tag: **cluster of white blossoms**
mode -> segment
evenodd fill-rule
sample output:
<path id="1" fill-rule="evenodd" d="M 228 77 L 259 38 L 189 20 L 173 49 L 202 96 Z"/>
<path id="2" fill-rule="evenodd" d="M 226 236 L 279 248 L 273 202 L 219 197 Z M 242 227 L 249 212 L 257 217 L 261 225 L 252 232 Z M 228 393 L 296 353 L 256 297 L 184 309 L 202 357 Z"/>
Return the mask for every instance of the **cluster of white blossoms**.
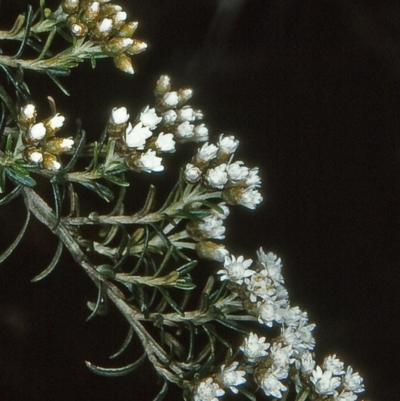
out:
<path id="1" fill-rule="evenodd" d="M 314 356 L 315 340 L 312 335 L 315 325 L 308 323 L 308 315 L 297 307 L 291 307 L 287 290 L 284 287 L 281 259 L 272 253 L 265 253 L 261 248 L 257 253 L 257 262 L 242 256 L 235 257 L 226 250 L 223 262 L 223 268 L 217 271 L 221 281 L 227 282 L 228 288 L 241 300 L 244 310 L 260 324 L 260 330 L 264 335 L 260 336 L 253 332 L 248 333 L 240 347 L 241 354 L 236 354 L 237 361 L 233 362 L 227 370 L 223 364 L 220 373 L 216 373 L 211 377 L 207 377 L 194 387 L 194 401 L 214 401 L 225 394 L 225 389 L 230 389 L 235 394 L 242 389 L 238 386 L 248 386 L 262 389 L 266 396 L 275 399 L 281 399 L 292 385 L 298 394 L 306 388 L 310 399 L 320 401 L 357 401 L 357 394 L 364 391 L 363 380 L 358 373 L 354 373 L 351 366 L 345 368 L 343 363 L 334 355 L 326 357 L 321 367 L 317 365 Z M 266 329 L 274 327 L 280 328 L 280 334 L 269 339 L 265 336 Z"/>
<path id="2" fill-rule="evenodd" d="M 122 157 L 129 168 L 139 171 L 152 172 L 158 172 L 164 170 L 161 154 L 175 152 L 176 143 L 189 142 L 202 142 L 208 140 L 209 132 L 204 123 L 195 125 L 195 122 L 203 118 L 203 113 L 199 110 L 195 110 L 185 103 L 193 96 L 193 91 L 189 89 L 180 89 L 176 91 L 171 91 L 170 77 L 162 75 L 157 82 L 155 90 L 156 101 L 154 107 L 146 106 L 134 121 L 129 121 L 130 117 L 125 107 L 113 108 L 108 125 L 108 137 L 117 139 L 116 151 Z"/>
<path id="3" fill-rule="evenodd" d="M 51 117 L 36 123 L 37 112 L 34 104 L 28 104 L 22 107 L 18 116 L 18 124 L 21 131 L 21 143 L 18 149 L 21 151 L 26 162 L 52 171 L 56 171 L 60 170 L 61 166 L 59 155 L 72 149 L 74 141 L 71 137 L 67 138 L 56 137 L 55 135 L 62 127 L 66 118 L 58 113 Z"/>
<path id="4" fill-rule="evenodd" d="M 197 154 L 193 157 L 191 162 L 186 165 L 184 173 L 185 180 L 190 184 L 200 183 L 205 188 L 209 190 L 220 190 L 222 193 L 222 197 L 228 204 L 235 205 L 239 204 L 253 210 L 262 201 L 262 197 L 258 190 L 261 184 L 261 180 L 258 174 L 259 169 L 246 167 L 242 161 L 232 161 L 235 152 L 240 142 L 232 135 L 226 136 L 222 133 L 217 144 L 209 144 L 207 141 L 202 147 L 198 149 Z"/>

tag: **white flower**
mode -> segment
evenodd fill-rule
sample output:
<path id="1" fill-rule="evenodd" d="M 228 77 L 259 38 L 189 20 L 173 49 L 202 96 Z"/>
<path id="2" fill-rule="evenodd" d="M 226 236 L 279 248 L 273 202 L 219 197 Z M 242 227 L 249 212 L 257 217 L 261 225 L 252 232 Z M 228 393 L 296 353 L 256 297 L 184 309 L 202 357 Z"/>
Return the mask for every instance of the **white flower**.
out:
<path id="1" fill-rule="evenodd" d="M 172 108 L 177 106 L 180 100 L 180 96 L 179 95 L 176 91 L 172 91 L 172 92 L 166 92 L 162 99 L 164 104 L 169 107 Z"/>
<path id="2" fill-rule="evenodd" d="M 238 147 L 239 143 L 239 141 L 233 136 L 232 135 L 228 136 L 224 136 L 224 134 L 221 134 L 218 142 L 219 152 L 227 154 L 231 154 L 235 152 Z"/>
<path id="3" fill-rule="evenodd" d="M 29 153 L 29 160 L 33 163 L 38 163 L 42 162 L 43 158 L 43 154 L 39 151 L 37 150 L 35 150 Z"/>
<path id="4" fill-rule="evenodd" d="M 169 133 L 165 134 L 161 132 L 158 137 L 155 143 L 156 146 L 159 151 L 164 152 L 175 152 L 175 143 L 173 134 Z"/>
<path id="5" fill-rule="evenodd" d="M 27 105 L 21 108 L 21 113 L 25 119 L 32 120 L 36 117 L 36 109 L 34 105 L 32 104 L 27 104 Z"/>
<path id="6" fill-rule="evenodd" d="M 262 337 L 258 338 L 257 334 L 251 333 L 245 338 L 244 343 L 240 348 L 249 362 L 254 362 L 259 358 L 267 356 L 269 354 L 265 351 L 269 348 L 270 344 L 265 342 L 266 338 Z"/>
<path id="7" fill-rule="evenodd" d="M 97 24 L 97 29 L 98 27 L 99 32 L 106 33 L 110 32 L 112 28 L 113 24 L 113 23 L 112 19 L 108 18 L 105 18 Z"/>
<path id="8" fill-rule="evenodd" d="M 224 269 L 218 271 L 217 274 L 221 274 L 220 280 L 222 281 L 229 280 L 236 283 L 240 285 L 243 283 L 243 279 L 250 276 L 256 272 L 253 270 L 249 270 L 248 268 L 252 263 L 252 259 L 244 260 L 244 256 L 240 256 L 236 259 L 232 254 L 231 256 L 227 255 L 224 261 Z"/>
<path id="9" fill-rule="evenodd" d="M 127 13 L 124 11 L 118 11 L 114 16 L 115 22 L 118 23 L 125 22 L 127 18 Z"/>
<path id="10" fill-rule="evenodd" d="M 207 378 L 206 380 L 201 382 L 197 388 L 194 395 L 194 400 L 197 401 L 216 401 L 219 399 L 216 397 L 222 397 L 225 393 L 225 391 L 221 389 L 217 383 L 213 383 L 213 379 L 211 378 Z"/>
<path id="11" fill-rule="evenodd" d="M 296 368 L 306 375 L 311 375 L 311 374 L 314 369 L 316 363 L 310 351 L 306 350 L 301 354 L 300 359 L 296 359 Z"/>
<path id="12" fill-rule="evenodd" d="M 182 109 L 178 110 L 177 114 L 178 116 L 177 120 L 181 122 L 190 121 L 188 122 L 193 122 L 196 118 L 196 117 L 192 108 L 193 107 L 188 106 L 184 106 Z"/>
<path id="13" fill-rule="evenodd" d="M 145 153 L 144 154 L 143 153 L 138 161 L 138 165 L 141 170 L 148 172 L 154 171 L 155 172 L 163 171 L 165 167 L 161 165 L 162 159 L 161 157 L 156 157 L 156 152 L 150 149 Z"/>
<path id="14" fill-rule="evenodd" d="M 308 322 L 308 316 L 307 312 L 302 312 L 297 306 L 295 307 L 291 307 L 286 309 L 284 313 L 284 320 L 285 326 L 292 326 L 297 328 L 301 325 L 306 325 Z"/>
<path id="15" fill-rule="evenodd" d="M 246 279 L 245 282 L 247 286 L 247 290 L 249 291 L 249 298 L 251 302 L 256 302 L 258 297 L 264 299 L 268 299 L 272 296 L 274 296 L 276 291 L 271 279 L 268 278 L 266 274 L 263 274 L 263 270 L 262 272 L 257 272 L 256 274 L 252 275 L 250 279 Z"/>
<path id="16" fill-rule="evenodd" d="M 36 141 L 43 139 L 46 134 L 46 129 L 43 123 L 42 122 L 34 124 L 29 130 L 28 135 L 31 139 L 32 139 Z"/>
<path id="17" fill-rule="evenodd" d="M 350 366 L 348 366 L 347 371 L 344 377 L 343 384 L 346 390 L 352 391 L 356 393 L 363 392 L 364 390 L 363 380 L 359 373 L 353 373 L 353 368 Z"/>
<path id="18" fill-rule="evenodd" d="M 242 193 L 240 198 L 238 201 L 238 203 L 250 209 L 255 209 L 256 206 L 261 203 L 263 199 L 261 195 L 257 190 L 250 187 L 245 189 Z"/>
<path id="19" fill-rule="evenodd" d="M 259 168 L 257 167 L 250 169 L 247 179 L 246 177 L 245 185 L 250 187 L 250 186 L 254 188 L 259 187 L 261 183 L 261 179 L 258 175 L 259 171 Z"/>
<path id="20" fill-rule="evenodd" d="M 128 120 L 130 116 L 127 112 L 127 109 L 124 107 L 119 107 L 121 108 L 114 107 L 111 114 L 111 122 L 118 125 L 121 124 L 125 124 Z"/>
<path id="21" fill-rule="evenodd" d="M 162 116 L 164 124 L 168 125 L 172 125 L 176 121 L 177 117 L 177 113 L 173 110 L 168 110 L 162 114 Z"/>
<path id="22" fill-rule="evenodd" d="M 167 75 L 161 75 L 156 84 L 156 92 L 160 93 L 158 94 L 163 94 L 169 91 L 171 86 L 170 81 L 170 77 Z"/>
<path id="23" fill-rule="evenodd" d="M 74 144 L 74 139 L 73 141 L 72 137 L 68 137 L 70 138 L 62 138 L 62 139 L 58 144 L 58 148 L 59 146 L 60 150 L 64 152 L 67 151 L 71 150 Z"/>
<path id="24" fill-rule="evenodd" d="M 282 391 L 286 391 L 287 387 L 282 384 L 270 369 L 267 373 L 262 379 L 261 382 L 261 387 L 267 396 L 271 396 L 277 398 L 282 398 Z"/>
<path id="25" fill-rule="evenodd" d="M 186 139 L 191 138 L 194 134 L 193 130 L 194 126 L 187 121 L 186 121 L 184 122 L 183 122 L 177 126 L 176 137 L 180 139 Z"/>
<path id="26" fill-rule="evenodd" d="M 260 324 L 264 324 L 269 327 L 272 327 L 274 321 L 281 323 L 282 321 L 282 314 L 281 316 L 279 305 L 275 303 L 272 299 L 267 299 L 261 302 L 258 302 L 258 320 Z"/>
<path id="27" fill-rule="evenodd" d="M 220 165 L 219 165 L 214 168 L 208 169 L 205 175 L 205 180 L 206 184 L 213 188 L 219 189 L 223 189 L 224 185 L 228 182 L 228 177 L 226 171 L 226 164 L 224 163 Z"/>
<path id="28" fill-rule="evenodd" d="M 357 399 L 357 395 L 356 395 L 352 392 L 343 391 L 342 393 L 334 395 L 334 401 L 356 401 Z"/>
<path id="29" fill-rule="evenodd" d="M 206 127 L 204 123 L 203 123 L 196 126 L 195 125 L 194 132 L 196 142 L 204 142 L 208 140 L 209 138 L 209 131 L 207 127 Z"/>
<path id="30" fill-rule="evenodd" d="M 229 180 L 233 183 L 238 183 L 243 180 L 248 176 L 249 172 L 249 168 L 242 165 L 244 164 L 244 163 L 240 161 L 236 161 L 236 162 L 229 164 L 226 169 L 228 176 Z"/>
<path id="31" fill-rule="evenodd" d="M 238 391 L 235 386 L 238 386 L 245 383 L 246 379 L 244 378 L 246 371 L 236 370 L 239 364 L 238 362 L 234 362 L 226 369 L 224 364 L 221 369 L 222 382 L 224 386 L 230 389 L 236 395 Z"/>
<path id="32" fill-rule="evenodd" d="M 56 115 L 51 118 L 48 122 L 49 127 L 54 130 L 56 130 L 62 127 L 65 121 L 65 117 L 57 113 Z"/>
<path id="33" fill-rule="evenodd" d="M 277 368 L 282 367 L 286 368 L 296 360 L 292 358 L 291 358 L 293 354 L 293 350 L 291 346 L 289 345 L 285 347 L 283 347 L 282 343 L 275 343 L 271 346 L 270 351 L 270 355 L 273 361 L 273 365 Z"/>
<path id="34" fill-rule="evenodd" d="M 329 370 L 335 375 L 341 375 L 345 373 L 344 368 L 344 363 L 339 360 L 334 353 L 332 356 L 327 356 L 324 360 L 322 367 L 325 370 Z"/>
<path id="35" fill-rule="evenodd" d="M 208 144 L 208 142 L 207 142 L 199 149 L 198 150 L 196 157 L 198 160 L 205 161 L 209 161 L 215 158 L 217 154 L 218 150 L 218 148 L 213 144 Z"/>
<path id="36" fill-rule="evenodd" d="M 197 167 L 190 163 L 188 163 L 185 168 L 184 175 L 185 179 L 188 183 L 193 184 L 199 181 L 202 175 L 202 174 L 201 170 Z"/>
<path id="37" fill-rule="evenodd" d="M 129 123 L 125 133 L 125 142 L 128 147 L 132 148 L 136 148 L 140 150 L 144 149 L 145 144 L 147 139 L 153 134 L 149 128 L 150 127 L 143 126 L 143 122 L 138 122 L 134 127 Z"/>
<path id="38" fill-rule="evenodd" d="M 140 115 L 139 121 L 145 126 L 147 126 L 150 130 L 154 130 L 159 123 L 160 123 L 162 119 L 163 118 L 158 116 L 154 108 L 149 109 L 149 106 L 147 106 Z"/>
<path id="39" fill-rule="evenodd" d="M 320 366 L 316 366 L 316 369 L 312 371 L 312 375 L 309 380 L 314 384 L 315 390 L 318 394 L 323 395 L 334 395 L 335 391 L 340 385 L 341 381 L 339 377 L 332 377 L 333 375 L 331 371 L 327 370 L 323 372 Z"/>
<path id="40" fill-rule="evenodd" d="M 225 228 L 223 225 L 223 220 L 212 215 L 210 215 L 203 218 L 203 222 L 198 224 L 198 228 L 202 233 L 203 237 L 208 238 L 221 239 L 225 239 Z"/>
<path id="41" fill-rule="evenodd" d="M 266 255 L 261 247 L 257 253 L 258 259 L 260 263 L 262 263 L 265 268 L 268 272 L 268 276 L 276 283 L 284 284 L 284 280 L 281 272 L 282 266 L 281 259 L 277 257 L 274 253 L 270 252 Z"/>

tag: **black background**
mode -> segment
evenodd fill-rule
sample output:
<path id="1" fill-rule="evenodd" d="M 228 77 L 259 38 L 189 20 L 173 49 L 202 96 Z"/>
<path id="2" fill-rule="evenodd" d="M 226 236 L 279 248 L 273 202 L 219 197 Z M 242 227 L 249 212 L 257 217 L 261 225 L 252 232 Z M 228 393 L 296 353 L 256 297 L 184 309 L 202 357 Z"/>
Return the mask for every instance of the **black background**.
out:
<path id="1" fill-rule="evenodd" d="M 92 71 L 88 62 L 78 68 L 64 82 L 72 94 L 68 99 L 45 77 L 28 74 L 34 98 L 44 100 L 49 94 L 55 98 L 60 112 L 70 119 L 66 129 L 73 130 L 75 118 L 82 117 L 88 134 L 94 139 L 101 130 L 113 106 L 126 105 L 133 115 L 152 99 L 151 90 L 160 73 L 170 73 L 175 88 L 191 86 L 196 92 L 191 104 L 204 110 L 208 124 L 215 136 L 222 132 L 236 134 L 242 143 L 237 158 L 252 166 L 259 166 L 263 180 L 264 203 L 256 212 L 234 209 L 228 222 L 227 242 L 233 253 L 253 257 L 259 246 L 278 253 L 284 261 L 284 273 L 292 303 L 308 311 L 311 321 L 316 323 L 317 359 L 320 363 L 326 354 L 335 353 L 364 376 L 368 400 L 396 400 L 400 397 L 399 262 L 399 218 L 400 44 L 400 3 L 388 0 L 361 2 L 342 0 L 323 1 L 267 0 L 132 0 L 119 3 L 141 24 L 136 35 L 150 44 L 148 51 L 134 58 L 137 73 L 131 78 L 117 71 L 110 60 L 100 60 L 98 69 Z M 106 400 L 151 399 L 156 393 L 156 381 L 149 368 L 119 379 L 100 378 L 87 371 L 84 360 L 102 363 L 119 347 L 125 335 L 124 322 L 116 315 L 84 323 L 87 316 L 86 300 L 95 298 L 95 289 L 67 254 L 54 273 L 41 283 L 33 284 L 29 281 L 50 261 L 56 242 L 46 230 L 33 222 L 23 243 L 0 271 L 0 400 Z M 3 249 L 18 231 L 22 202 L 15 202 L 11 207 L 0 211 Z M 9 27 L 8 15 L 23 10 L 26 1 L 3 1 L 0 10 L 1 27 Z M 153 182 L 165 189 L 168 183 L 162 178 L 152 177 Z M 178 391 L 170 397 L 181 397 Z"/>

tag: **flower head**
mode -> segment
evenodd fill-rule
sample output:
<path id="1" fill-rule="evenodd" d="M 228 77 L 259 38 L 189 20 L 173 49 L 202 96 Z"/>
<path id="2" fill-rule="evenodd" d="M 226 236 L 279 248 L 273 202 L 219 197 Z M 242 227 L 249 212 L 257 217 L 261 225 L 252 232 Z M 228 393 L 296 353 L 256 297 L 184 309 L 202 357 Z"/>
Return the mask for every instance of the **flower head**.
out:
<path id="1" fill-rule="evenodd" d="M 257 334 L 251 333 L 246 337 L 244 343 L 240 348 L 243 352 L 247 360 L 251 363 L 262 357 L 264 357 L 268 355 L 267 349 L 271 346 L 269 343 L 265 343 L 266 337 L 258 337 Z"/>
<path id="2" fill-rule="evenodd" d="M 227 182 L 228 180 L 228 176 L 226 170 L 226 164 L 224 163 L 222 164 L 217 166 L 213 168 L 207 170 L 205 176 L 205 182 L 209 187 L 213 188 L 222 189 Z"/>
<path id="3" fill-rule="evenodd" d="M 353 368 L 350 366 L 348 366 L 346 373 L 343 379 L 343 384 L 346 390 L 351 391 L 355 393 L 363 392 L 364 390 L 363 380 L 361 376 L 360 376 L 358 372 L 354 373 L 353 372 Z"/>
<path id="4" fill-rule="evenodd" d="M 223 281 L 228 280 L 236 283 L 240 285 L 242 284 L 245 277 L 249 277 L 256 272 L 247 268 L 252 264 L 252 259 L 244 260 L 244 256 L 240 256 L 236 259 L 234 255 L 226 255 L 224 262 L 224 268 L 216 273 L 221 275 L 220 279 Z"/>
<path id="5" fill-rule="evenodd" d="M 334 353 L 333 355 L 329 356 L 326 357 L 322 365 L 323 370 L 329 370 L 335 375 L 341 375 L 345 373 L 344 368 L 344 363 L 339 360 Z"/>
<path id="6" fill-rule="evenodd" d="M 142 124 L 147 127 L 151 130 L 154 130 L 158 124 L 162 121 L 162 117 L 159 117 L 156 112 L 154 108 L 149 109 L 148 105 L 141 114 L 139 119 Z"/>
<path id="7" fill-rule="evenodd" d="M 133 128 L 130 122 L 125 132 L 125 142 L 128 147 L 133 148 L 140 150 L 144 149 L 145 144 L 147 139 L 153 135 L 151 131 L 148 126 L 144 126 L 142 122 L 138 122 Z"/>
<path id="8" fill-rule="evenodd" d="M 282 384 L 274 373 L 270 368 L 267 373 L 264 376 L 261 381 L 261 387 L 266 395 L 269 396 L 277 398 L 282 398 L 282 392 L 286 391 L 287 387 Z"/>
<path id="9" fill-rule="evenodd" d="M 244 377 L 246 372 L 245 371 L 237 370 L 239 363 L 234 361 L 227 369 L 224 364 L 221 368 L 221 380 L 224 386 L 230 389 L 235 395 L 239 392 L 235 387 L 243 384 L 247 381 Z"/>
<path id="10" fill-rule="evenodd" d="M 162 162 L 162 158 L 156 156 L 156 152 L 150 149 L 146 152 L 147 153 L 142 154 L 138 161 L 138 166 L 140 170 L 148 172 L 154 171 L 155 172 L 164 171 L 164 166 L 160 163 Z"/>
<path id="11" fill-rule="evenodd" d="M 316 366 L 316 369 L 312 371 L 312 375 L 309 380 L 314 384 L 315 391 L 321 395 L 333 395 L 336 389 L 340 386 L 341 382 L 340 378 L 333 376 L 333 373 L 329 370 L 323 371 L 320 366 Z"/>
<path id="12" fill-rule="evenodd" d="M 194 395 L 194 401 L 217 401 L 219 397 L 223 396 L 225 393 L 225 391 L 219 387 L 218 383 L 214 383 L 212 378 L 207 378 L 206 380 L 201 382 L 196 389 Z"/>
<path id="13" fill-rule="evenodd" d="M 110 119 L 112 123 L 119 125 L 120 124 L 125 124 L 128 120 L 130 116 L 127 112 L 127 109 L 124 107 L 119 107 L 121 108 L 114 107 L 116 108 L 113 108 Z"/>

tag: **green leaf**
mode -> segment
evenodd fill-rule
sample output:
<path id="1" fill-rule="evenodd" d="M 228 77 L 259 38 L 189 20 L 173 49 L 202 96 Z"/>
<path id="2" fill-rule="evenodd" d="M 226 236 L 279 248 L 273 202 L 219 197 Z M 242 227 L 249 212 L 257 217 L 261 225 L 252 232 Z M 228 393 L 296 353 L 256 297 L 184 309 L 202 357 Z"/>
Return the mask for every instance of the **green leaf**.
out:
<path id="1" fill-rule="evenodd" d="M 187 273 L 191 271 L 191 270 L 195 268 L 198 263 L 197 259 L 196 260 L 191 261 L 190 262 L 183 265 L 177 269 L 175 270 L 180 274 L 178 275 L 182 276 Z"/>
<path id="2" fill-rule="evenodd" d="M 162 387 L 160 391 L 157 396 L 152 400 L 154 401 L 162 401 L 165 397 L 168 391 L 168 383 L 165 379 Z"/>
<path id="3" fill-rule="evenodd" d="M 117 175 L 111 174 L 103 173 L 103 177 L 107 180 L 119 186 L 126 187 L 130 186 L 129 182 L 128 182 L 120 177 L 116 176 Z"/>
<path id="4" fill-rule="evenodd" d="M 106 201 L 109 202 L 113 200 L 114 196 L 113 192 L 107 187 L 101 184 L 94 182 L 79 182 L 79 183 L 97 194 Z"/>
<path id="5" fill-rule="evenodd" d="M 32 187 L 36 186 L 36 181 L 29 176 L 29 172 L 24 168 L 20 166 L 17 164 L 13 164 L 11 167 L 9 166 L 6 167 L 6 174 L 14 180 L 21 184 L 25 186 Z"/>
<path id="6" fill-rule="evenodd" d="M 146 353 L 144 353 L 139 359 L 131 364 L 122 367 L 116 368 L 108 368 L 102 367 L 95 365 L 88 361 L 85 361 L 87 367 L 93 372 L 99 375 L 107 377 L 118 377 L 126 375 L 132 372 L 138 368 L 144 361 L 146 357 Z"/>
<path id="7" fill-rule="evenodd" d="M 0 263 L 2 263 L 14 250 L 18 245 L 26 231 L 30 218 L 30 211 L 28 207 L 27 208 L 27 216 L 24 224 L 20 232 L 14 241 L 6 250 L 3 254 L 0 255 Z"/>
<path id="8" fill-rule="evenodd" d="M 168 291 L 163 288 L 159 286 L 155 287 L 160 291 L 164 298 L 168 303 L 180 316 L 184 316 L 184 314 L 182 310 L 181 310 L 179 306 L 173 299 L 170 295 Z"/>
<path id="9" fill-rule="evenodd" d="M 55 75 L 50 72 L 51 71 L 46 70 L 46 73 L 48 76 L 59 88 L 66 96 L 70 96 L 70 94 L 66 88 L 64 88 L 64 87 L 61 83 L 56 77 Z"/>
<path id="10" fill-rule="evenodd" d="M 96 316 L 103 302 L 103 289 L 102 282 L 99 282 L 98 287 L 98 294 L 95 306 L 93 309 L 92 313 L 87 317 L 86 321 L 90 321 L 92 318 Z"/>
<path id="11" fill-rule="evenodd" d="M 0 206 L 4 205 L 10 202 L 14 199 L 21 193 L 23 189 L 23 185 L 18 185 L 8 194 L 2 198 L 0 200 Z"/>
<path id="12" fill-rule="evenodd" d="M 5 187 L 5 179 L 6 177 L 5 168 L 4 166 L 0 164 L 0 193 L 4 193 Z"/>
<path id="13" fill-rule="evenodd" d="M 174 284 L 173 287 L 179 289 L 187 291 L 193 290 L 196 286 L 190 277 L 185 277 L 187 278 L 177 280 Z"/>
<path id="14" fill-rule="evenodd" d="M 239 386 L 237 387 L 236 387 L 238 391 L 246 397 L 251 401 L 256 401 L 256 398 L 254 394 L 250 391 L 244 387 L 240 386 Z"/>
<path id="15" fill-rule="evenodd" d="M 56 252 L 51 262 L 47 268 L 38 275 L 31 279 L 32 282 L 37 282 L 48 276 L 54 269 L 56 266 L 59 260 L 62 253 L 63 247 L 63 242 L 60 240 L 58 244 Z"/>
<path id="16" fill-rule="evenodd" d="M 123 353 L 127 348 L 132 340 L 134 331 L 132 327 L 130 327 L 127 335 L 122 345 L 118 351 L 112 355 L 111 354 L 110 359 L 113 359 L 117 357 Z"/>

